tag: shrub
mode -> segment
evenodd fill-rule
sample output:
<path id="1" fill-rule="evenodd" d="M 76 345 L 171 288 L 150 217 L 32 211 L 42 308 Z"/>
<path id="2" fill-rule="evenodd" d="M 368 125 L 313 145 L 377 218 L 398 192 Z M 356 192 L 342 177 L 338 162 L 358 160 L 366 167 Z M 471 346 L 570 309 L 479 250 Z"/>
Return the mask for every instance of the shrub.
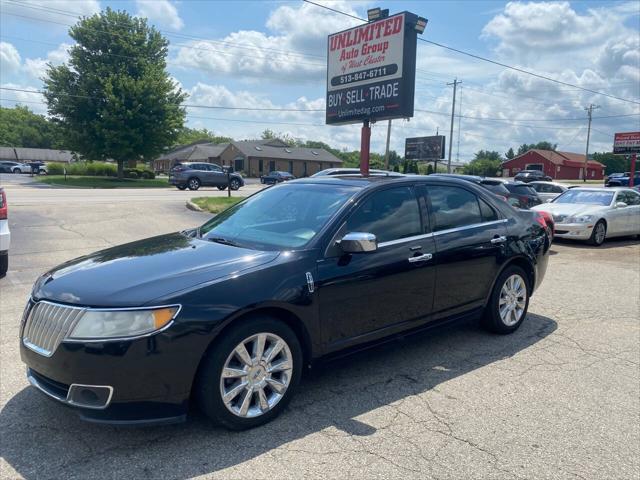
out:
<path id="1" fill-rule="evenodd" d="M 48 163 L 47 166 L 48 174 L 53 175 L 60 175 L 64 174 L 64 164 L 60 163 Z"/>
<path id="2" fill-rule="evenodd" d="M 134 169 L 129 169 L 124 172 L 124 175 L 126 178 L 135 179 L 139 178 L 139 176 L 138 172 Z"/>
<path id="3" fill-rule="evenodd" d="M 153 171 L 147 170 L 143 170 L 141 175 L 143 179 L 153 179 L 155 178 L 155 174 Z"/>

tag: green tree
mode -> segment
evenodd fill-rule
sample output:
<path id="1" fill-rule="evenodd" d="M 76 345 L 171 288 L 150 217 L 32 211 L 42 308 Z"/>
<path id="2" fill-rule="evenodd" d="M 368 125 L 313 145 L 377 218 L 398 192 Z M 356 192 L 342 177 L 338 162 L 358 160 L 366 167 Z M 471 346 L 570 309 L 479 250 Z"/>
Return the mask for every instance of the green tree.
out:
<path id="1" fill-rule="evenodd" d="M 532 149 L 548 150 L 555 151 L 557 147 L 557 144 L 552 144 L 547 141 L 542 141 L 535 144 L 523 144 L 518 147 L 517 155 L 520 155 Z"/>
<path id="2" fill-rule="evenodd" d="M 175 146 L 191 144 L 200 141 L 207 141 L 213 143 L 227 143 L 232 141 L 233 139 L 229 137 L 219 136 L 215 135 L 215 133 L 205 128 L 199 129 L 195 129 L 187 127 L 182 127 L 179 131 L 175 142 Z"/>
<path id="3" fill-rule="evenodd" d="M 603 152 L 601 153 L 593 153 L 591 157 L 594 160 L 604 164 L 605 166 L 605 175 L 609 175 L 612 173 L 626 172 L 630 170 L 630 159 L 623 155 L 615 155 L 611 152 Z"/>
<path id="4" fill-rule="evenodd" d="M 463 170 L 465 174 L 472 175 L 487 176 L 491 177 L 496 176 L 501 166 L 501 160 L 493 158 L 484 158 L 478 157 L 473 160 L 464 166 Z"/>
<path id="5" fill-rule="evenodd" d="M 511 159 L 515 157 L 516 155 L 513 149 L 514 148 L 509 148 L 509 149 L 505 154 L 505 158 L 507 159 Z"/>
<path id="6" fill-rule="evenodd" d="M 42 115 L 35 114 L 27 106 L 17 106 L 14 108 L 8 108 L 0 107 L 0 145 L 16 147 L 43 148 L 63 149 L 64 145 L 60 133 L 58 126 Z"/>
<path id="7" fill-rule="evenodd" d="M 300 142 L 297 142 L 295 138 L 291 137 L 289 134 L 277 132 L 277 133 L 269 129 L 267 129 L 262 132 L 261 137 L 264 140 L 277 139 L 291 146 L 295 146 Z"/>
<path id="8" fill-rule="evenodd" d="M 479 159 L 483 159 L 496 160 L 500 161 L 501 159 L 500 153 L 496 151 L 489 151 L 481 150 L 476 153 L 474 158 L 477 160 Z"/>
<path id="9" fill-rule="evenodd" d="M 132 17 L 129 13 L 107 9 L 103 12 L 82 19 L 68 31 L 75 44 L 70 50 L 69 63 L 56 67 L 49 65 L 45 79 L 45 96 L 50 114 L 62 127 L 69 146 L 89 159 L 114 159 L 118 165 L 118 177 L 122 179 L 124 162 L 153 158 L 162 152 L 164 147 L 173 145 L 184 122 L 185 109 L 180 105 L 187 96 L 170 77 L 166 69 L 168 42 L 156 29 L 147 25 L 146 19 Z"/>

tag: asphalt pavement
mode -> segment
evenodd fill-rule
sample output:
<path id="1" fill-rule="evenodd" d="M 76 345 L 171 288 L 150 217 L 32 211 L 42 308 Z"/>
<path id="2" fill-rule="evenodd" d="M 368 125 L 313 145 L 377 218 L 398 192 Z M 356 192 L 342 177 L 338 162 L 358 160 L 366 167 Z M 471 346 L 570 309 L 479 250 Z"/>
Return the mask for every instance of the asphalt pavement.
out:
<path id="1" fill-rule="evenodd" d="M 184 201 L 195 194 L 173 190 L 75 190 L 35 187 L 27 183 L 7 185 L 12 243 L 9 274 L 0 283 L 0 478 L 77 479 L 298 478 L 400 478 L 473 479 L 546 478 L 631 479 L 640 477 L 640 243 L 634 240 L 614 240 L 599 248 L 565 242 L 554 244 L 546 279 L 532 300 L 527 320 L 513 336 L 490 335 L 469 324 L 392 343 L 358 355 L 331 362 L 304 378 L 299 392 L 281 418 L 261 428 L 239 433 L 216 428 L 197 412 L 183 425 L 149 428 L 121 428 L 83 423 L 72 411 L 54 403 L 28 385 L 18 351 L 19 318 L 34 280 L 44 271 L 61 262 L 98 249 L 203 223 L 210 216 L 185 209 Z M 196 193 L 218 195 L 217 189 Z"/>

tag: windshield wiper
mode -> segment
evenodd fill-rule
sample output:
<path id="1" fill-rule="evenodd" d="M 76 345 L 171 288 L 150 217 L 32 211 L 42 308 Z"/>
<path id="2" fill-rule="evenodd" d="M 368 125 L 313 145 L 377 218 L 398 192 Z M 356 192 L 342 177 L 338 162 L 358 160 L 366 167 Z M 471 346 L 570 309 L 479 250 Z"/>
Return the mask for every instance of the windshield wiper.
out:
<path id="1" fill-rule="evenodd" d="M 208 240 L 217 243 L 236 247 L 240 246 L 236 243 L 228 239 L 221 237 L 210 237 L 206 239 Z"/>

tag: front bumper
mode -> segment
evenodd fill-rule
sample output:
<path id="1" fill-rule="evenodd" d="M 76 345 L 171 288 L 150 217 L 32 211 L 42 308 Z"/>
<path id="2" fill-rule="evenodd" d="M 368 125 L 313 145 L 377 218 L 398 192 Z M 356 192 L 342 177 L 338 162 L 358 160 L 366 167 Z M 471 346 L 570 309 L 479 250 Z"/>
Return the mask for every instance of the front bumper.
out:
<path id="1" fill-rule="evenodd" d="M 588 240 L 591 236 L 594 225 L 595 224 L 590 222 L 588 223 L 579 223 L 565 224 L 557 223 L 555 226 L 555 233 L 554 237 L 581 240 Z"/>
<path id="2" fill-rule="evenodd" d="M 195 335 L 183 326 L 174 324 L 166 330 L 147 337 L 125 340 L 98 342 L 71 342 L 63 340 L 50 356 L 46 356 L 26 346 L 22 340 L 24 323 L 20 335 L 20 353 L 22 361 L 27 365 L 27 376 L 31 384 L 50 398 L 75 410 L 85 420 L 101 423 L 134 425 L 174 423 L 185 420 L 188 409 L 191 387 L 201 358 L 208 343 L 203 335 Z"/>

